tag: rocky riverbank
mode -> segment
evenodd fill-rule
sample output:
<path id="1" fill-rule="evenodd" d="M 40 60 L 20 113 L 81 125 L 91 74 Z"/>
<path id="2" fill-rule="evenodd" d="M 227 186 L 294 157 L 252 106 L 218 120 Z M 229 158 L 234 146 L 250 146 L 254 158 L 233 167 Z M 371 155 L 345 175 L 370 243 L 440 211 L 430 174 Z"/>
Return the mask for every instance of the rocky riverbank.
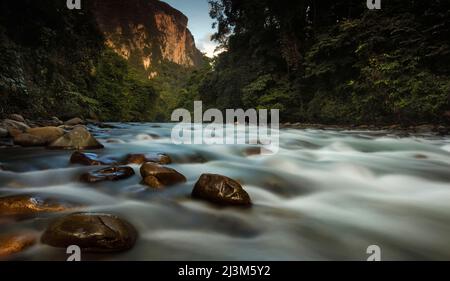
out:
<path id="1" fill-rule="evenodd" d="M 171 157 L 164 153 L 154 153 L 128 154 L 122 157 L 102 156 L 85 150 L 95 151 L 103 149 L 104 145 L 99 142 L 88 129 L 90 125 L 104 128 L 109 126 L 98 122 L 76 118 L 63 122 L 55 117 L 50 120 L 30 121 L 19 115 L 15 114 L 0 122 L 2 136 L 3 149 L 10 147 L 44 147 L 54 150 L 70 150 L 74 151 L 67 160 L 71 165 L 94 166 L 103 166 L 97 169 L 79 175 L 79 182 L 93 185 L 102 182 L 120 181 L 136 176 L 134 170 L 130 165 L 140 165 L 141 184 L 151 189 L 159 190 L 186 182 L 186 177 L 174 169 L 165 166 L 172 163 Z M 86 252 L 119 252 L 131 249 L 138 238 L 138 232 L 132 224 L 121 218 L 112 214 L 98 213 L 80 213 L 83 209 L 83 205 L 77 202 L 66 202 L 57 198 L 44 196 L 36 194 L 26 194 L 18 196 L 0 196 L 0 225 L 38 218 L 53 213 L 62 214 L 51 221 L 42 234 L 34 231 L 13 233 L 0 233 L 0 259 L 8 259 L 40 242 L 55 247 L 66 248 L 72 245 L 76 245 Z M 194 198 L 223 206 L 251 206 L 251 201 L 249 196 L 238 182 L 222 175 L 203 174 L 193 187 L 192 196 Z"/>
<path id="2" fill-rule="evenodd" d="M 306 124 L 285 124 L 280 132 L 280 151 L 274 155 L 261 155 L 261 147 L 248 145 L 209 146 L 201 145 L 176 145 L 171 142 L 172 123 L 102 123 L 78 118 L 64 122 L 56 118 L 48 120 L 27 120 L 18 116 L 9 116 L 0 123 L 6 132 L 1 141 L 9 144 L 0 149 L 0 259 L 66 260 L 65 247 L 75 244 L 82 248 L 83 260 L 94 259 L 133 260 L 194 258 L 203 259 L 257 259 L 268 256 L 278 259 L 296 259 L 359 258 L 369 243 L 385 243 L 386 253 L 393 259 L 400 257 L 423 257 L 422 248 L 430 242 L 420 241 L 413 234 L 421 231 L 430 232 L 420 236 L 448 237 L 446 229 L 441 227 L 450 221 L 446 204 L 448 197 L 450 139 L 429 127 L 414 128 L 421 133 L 389 127 L 338 127 Z M 450 256 L 444 245 L 446 240 L 436 239 L 427 257 L 434 258 Z M 358 243 L 346 240 L 349 234 L 357 238 Z M 37 139 L 28 145 L 22 140 L 33 137 Z M 420 222 L 432 222 L 433 228 Z M 342 247 L 352 250 L 342 252 Z"/>

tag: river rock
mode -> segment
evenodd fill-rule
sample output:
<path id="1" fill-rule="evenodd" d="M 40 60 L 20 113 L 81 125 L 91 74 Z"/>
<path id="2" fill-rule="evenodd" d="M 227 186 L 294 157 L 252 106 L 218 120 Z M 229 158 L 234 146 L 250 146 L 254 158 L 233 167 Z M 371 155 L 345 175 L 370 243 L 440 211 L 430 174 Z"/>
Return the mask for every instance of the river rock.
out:
<path id="1" fill-rule="evenodd" d="M 22 116 L 18 114 L 12 114 L 8 116 L 8 119 L 23 123 L 27 123 L 26 122 L 23 116 Z"/>
<path id="2" fill-rule="evenodd" d="M 74 118 L 73 118 L 63 123 L 66 125 L 72 126 L 84 124 L 85 123 L 81 118 L 78 117 Z"/>
<path id="3" fill-rule="evenodd" d="M 210 202 L 222 205 L 229 205 L 250 206 L 251 202 L 250 198 L 248 194 L 242 187 L 238 182 L 232 179 L 221 175 L 211 174 L 203 174 L 199 179 L 195 185 L 193 190 L 192 195 L 195 198 L 206 200 Z"/>
<path id="4" fill-rule="evenodd" d="M 261 155 L 262 154 L 262 150 L 261 147 L 249 147 L 244 150 L 244 155 L 247 156 Z"/>
<path id="5" fill-rule="evenodd" d="M 44 139 L 38 136 L 29 134 L 27 133 L 23 133 L 21 134 L 17 134 L 13 136 L 14 144 L 19 145 L 25 147 L 40 146 L 44 146 L 48 143 Z"/>
<path id="6" fill-rule="evenodd" d="M 433 131 L 434 131 L 434 127 L 433 125 L 425 124 L 427 125 L 423 125 L 417 126 L 415 127 L 414 130 L 416 133 L 429 133 Z"/>
<path id="7" fill-rule="evenodd" d="M 6 234 L 0 235 L 0 259 L 5 259 L 12 255 L 23 251 L 32 246 L 36 244 L 37 240 L 37 236 L 36 233 L 30 233 L 24 233 Z"/>
<path id="8" fill-rule="evenodd" d="M 70 209 L 74 205 L 58 203 L 55 200 L 43 198 L 39 196 L 19 195 L 17 196 L 12 196 L 0 198 L 0 216 L 25 217 L 29 217 L 34 216 L 40 213 L 44 213 L 61 212 Z"/>
<path id="9" fill-rule="evenodd" d="M 56 117 L 52 117 L 51 119 L 47 120 L 39 120 L 35 121 L 37 125 L 40 125 L 37 127 L 58 127 L 64 124 L 64 122 L 63 122 Z"/>
<path id="10" fill-rule="evenodd" d="M 159 179 L 154 176 L 148 176 L 144 178 L 143 179 L 142 183 L 150 187 L 157 189 L 161 189 L 165 187 L 165 185 L 163 183 L 159 181 Z"/>
<path id="11" fill-rule="evenodd" d="M 141 176 L 144 178 L 143 183 L 151 187 L 155 188 L 159 188 L 176 184 L 186 182 L 185 176 L 181 174 L 177 171 L 173 169 L 166 167 L 160 165 L 152 162 L 147 162 L 141 166 L 140 170 Z M 148 179 L 146 178 L 151 177 Z"/>
<path id="12" fill-rule="evenodd" d="M 59 118 L 55 116 L 51 118 L 51 121 L 57 126 L 62 125 L 65 123 L 59 119 Z"/>
<path id="13" fill-rule="evenodd" d="M 11 129 L 16 129 L 22 131 L 20 132 L 24 132 L 31 127 L 28 126 L 28 125 L 23 122 L 21 122 L 9 119 L 5 119 L 2 123 L 3 126 L 1 126 L 5 128 L 9 131 Z"/>
<path id="14" fill-rule="evenodd" d="M 32 128 L 27 130 L 26 133 L 35 136 L 40 137 L 46 144 L 50 144 L 51 143 L 57 139 L 63 136 L 65 132 L 64 131 L 63 129 L 56 127 L 39 127 L 37 128 Z"/>
<path id="15" fill-rule="evenodd" d="M 93 153 L 84 153 L 77 151 L 72 154 L 70 161 L 73 164 L 78 164 L 90 166 L 112 165 L 116 165 L 117 163 L 115 160 L 104 157 L 100 158 L 97 154 Z"/>
<path id="16" fill-rule="evenodd" d="M 71 245 L 78 245 L 83 251 L 92 252 L 114 252 L 127 250 L 133 247 L 137 238 L 137 231 L 131 224 L 115 216 L 109 214 L 93 213 L 76 213 L 58 219 L 50 224 L 42 236 L 41 242 L 54 247 L 66 248 Z"/>
<path id="17" fill-rule="evenodd" d="M 126 166 L 118 166 L 114 167 L 111 167 L 91 172 L 83 174 L 80 179 L 82 181 L 90 183 L 94 183 L 104 181 L 116 181 L 128 178 L 134 175 L 135 174 L 134 170 L 130 167 Z"/>
<path id="18" fill-rule="evenodd" d="M 160 153 L 156 153 L 158 154 L 131 154 L 127 155 L 127 157 L 125 161 L 126 164 L 136 164 L 140 165 L 147 162 L 151 162 L 160 164 L 164 165 L 172 163 L 171 159 L 168 155 Z"/>
<path id="19" fill-rule="evenodd" d="M 105 147 L 97 141 L 84 126 L 75 126 L 73 130 L 63 136 L 59 138 L 49 145 L 49 148 L 54 149 L 74 149 L 78 150 L 89 149 L 100 149 Z"/>

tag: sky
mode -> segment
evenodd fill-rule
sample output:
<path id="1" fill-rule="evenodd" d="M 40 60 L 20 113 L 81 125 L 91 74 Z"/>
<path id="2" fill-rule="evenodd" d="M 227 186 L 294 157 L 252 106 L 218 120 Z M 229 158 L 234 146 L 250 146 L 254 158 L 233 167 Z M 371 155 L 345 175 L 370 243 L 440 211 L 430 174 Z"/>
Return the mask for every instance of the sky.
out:
<path id="1" fill-rule="evenodd" d="M 210 38 L 215 31 L 212 27 L 214 20 L 210 18 L 209 13 L 209 7 L 208 0 L 162 0 L 167 3 L 187 16 L 189 20 L 188 27 L 193 35 L 195 39 L 196 45 L 199 50 L 207 54 L 207 56 L 212 57 L 214 56 L 214 51 L 217 45 L 217 43 L 211 41 Z"/>

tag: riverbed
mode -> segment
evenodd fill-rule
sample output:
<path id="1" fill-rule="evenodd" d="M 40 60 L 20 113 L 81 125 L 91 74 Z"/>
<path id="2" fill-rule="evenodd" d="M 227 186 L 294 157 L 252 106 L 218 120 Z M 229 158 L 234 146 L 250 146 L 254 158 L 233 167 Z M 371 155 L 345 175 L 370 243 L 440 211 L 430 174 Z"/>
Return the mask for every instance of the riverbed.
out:
<path id="1" fill-rule="evenodd" d="M 94 151 L 102 156 L 121 157 L 130 153 L 167 153 L 174 162 L 168 166 L 177 170 L 187 178 L 187 182 L 159 190 L 155 190 L 142 185 L 138 165 L 131 165 L 137 174 L 125 180 L 92 184 L 79 182 L 80 174 L 100 168 L 75 165 L 68 162 L 73 151 L 59 151 L 42 148 L 0 148 L 0 163 L 5 168 L 0 173 L 0 196 L 23 194 L 40 194 L 82 204 L 82 211 L 104 212 L 118 215 L 133 224 L 140 234 L 133 249 L 122 253 L 96 254 L 82 253 L 82 260 L 367 260 L 366 250 L 371 245 L 380 246 L 382 260 L 450 260 L 450 137 L 427 134 L 408 134 L 386 131 L 353 130 L 281 129 L 279 151 L 275 154 L 258 154 L 252 145 L 211 145 L 173 144 L 171 137 L 172 124 L 140 123 L 111 123 L 115 128 L 90 127 L 95 136 L 106 148 Z M 254 202 L 252 208 L 218 207 L 207 202 L 192 199 L 190 195 L 197 180 L 202 173 L 220 174 L 238 180 Z M 20 260 L 66 260 L 67 256 L 64 250 L 39 243 L 14 258 Z M 32 230 L 42 233 L 51 220 L 62 215 L 58 213 L 45 215 L 0 226 L 0 234 L 16 230 Z"/>

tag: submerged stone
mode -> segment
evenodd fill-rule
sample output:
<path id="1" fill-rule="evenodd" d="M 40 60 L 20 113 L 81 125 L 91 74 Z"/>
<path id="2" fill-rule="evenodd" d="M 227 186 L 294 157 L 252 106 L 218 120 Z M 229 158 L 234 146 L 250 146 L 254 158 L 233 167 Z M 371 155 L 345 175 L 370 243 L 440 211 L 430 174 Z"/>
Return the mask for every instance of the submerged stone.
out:
<path id="1" fill-rule="evenodd" d="M 171 159 L 168 155 L 161 153 L 158 153 L 154 154 L 131 154 L 127 155 L 127 157 L 125 161 L 126 164 L 142 164 L 148 162 L 153 162 L 155 163 L 164 165 L 169 164 L 173 161 Z"/>
<path id="2" fill-rule="evenodd" d="M 12 255 L 19 253 L 36 244 L 37 240 L 37 236 L 36 233 L 30 233 L 22 233 L 6 234 L 0 235 L 0 259 L 5 259 Z"/>
<path id="3" fill-rule="evenodd" d="M 165 167 L 155 163 L 147 162 L 141 166 L 140 171 L 141 175 L 144 180 L 143 182 L 147 185 L 154 188 L 160 188 L 166 186 L 174 185 L 180 183 L 186 182 L 185 176 L 175 170 L 171 168 Z"/>
<path id="4" fill-rule="evenodd" d="M 16 196 L 11 196 L 0 198 L 0 217 L 4 217 L 9 216 L 22 218 L 23 217 L 31 217 L 41 213 L 62 212 L 74 207 L 74 205 L 65 203 L 60 203 L 55 200 L 41 197 L 41 196 L 18 195 Z"/>
<path id="5" fill-rule="evenodd" d="M 91 172 L 83 174 L 80 179 L 85 182 L 92 183 L 94 183 L 104 181 L 116 181 L 129 178 L 135 174 L 134 170 L 130 167 L 126 166 L 117 166 L 115 167 L 111 167 Z"/>
<path id="6" fill-rule="evenodd" d="M 83 251 L 94 252 L 111 252 L 128 250 L 134 246 L 137 238 L 137 231 L 130 223 L 114 215 L 98 213 L 76 213 L 58 219 L 51 223 L 43 234 L 41 239 L 42 243 L 55 247 L 66 248 L 71 245 L 78 245 Z"/>
<path id="7" fill-rule="evenodd" d="M 211 174 L 203 174 L 199 179 L 195 185 L 192 194 L 194 198 L 202 199 L 210 202 L 222 205 L 230 205 L 251 206 L 251 200 L 248 194 L 242 187 L 238 182 L 232 179 L 221 175 Z"/>

